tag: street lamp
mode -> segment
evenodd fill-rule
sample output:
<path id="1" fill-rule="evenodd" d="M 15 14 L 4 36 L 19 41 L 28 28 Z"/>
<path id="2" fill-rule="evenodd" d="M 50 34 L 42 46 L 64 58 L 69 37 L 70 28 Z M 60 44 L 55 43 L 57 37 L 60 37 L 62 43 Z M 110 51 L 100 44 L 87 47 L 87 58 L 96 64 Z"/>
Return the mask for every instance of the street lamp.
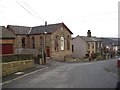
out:
<path id="1" fill-rule="evenodd" d="M 41 33 L 43 37 L 42 41 L 42 64 L 45 64 L 46 62 L 46 47 L 45 42 L 46 44 L 45 37 L 47 33 L 46 31 L 47 21 L 45 21 L 45 31 L 42 33 Z M 45 36 L 43 36 L 43 35 L 44 35 Z"/>
<path id="2" fill-rule="evenodd" d="M 42 64 L 45 64 L 46 62 L 46 45 L 45 42 L 46 44 L 45 38 L 44 34 L 45 35 L 48 33 L 46 31 L 42 33 L 43 37 L 42 44 Z"/>
<path id="3" fill-rule="evenodd" d="M 46 36 L 47 32 L 45 30 L 44 35 L 45 35 L 44 40 L 44 63 L 46 63 Z"/>
<path id="4" fill-rule="evenodd" d="M 18 48 L 18 54 L 20 54 L 20 44 L 21 46 L 20 41 L 20 36 L 18 36 L 18 45 L 19 43 Z"/>

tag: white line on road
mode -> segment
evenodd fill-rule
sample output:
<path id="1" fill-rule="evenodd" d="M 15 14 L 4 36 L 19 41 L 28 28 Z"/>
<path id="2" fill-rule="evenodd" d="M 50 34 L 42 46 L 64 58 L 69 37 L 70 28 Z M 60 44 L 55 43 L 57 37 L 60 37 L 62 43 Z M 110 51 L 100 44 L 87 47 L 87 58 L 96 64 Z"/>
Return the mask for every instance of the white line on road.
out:
<path id="1" fill-rule="evenodd" d="M 116 74 L 110 71 L 109 69 L 105 68 L 104 69 L 113 75 L 118 78 L 119 76 Z"/>
<path id="2" fill-rule="evenodd" d="M 118 78 L 120 77 L 116 74 L 110 71 L 110 73 Z"/>

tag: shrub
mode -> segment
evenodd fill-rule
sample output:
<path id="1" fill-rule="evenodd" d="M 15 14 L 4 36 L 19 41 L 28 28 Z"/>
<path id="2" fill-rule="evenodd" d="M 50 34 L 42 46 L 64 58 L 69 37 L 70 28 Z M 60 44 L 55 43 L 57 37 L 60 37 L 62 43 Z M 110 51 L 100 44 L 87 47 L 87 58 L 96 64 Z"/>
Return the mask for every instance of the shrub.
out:
<path id="1" fill-rule="evenodd" d="M 96 58 L 96 60 L 102 60 L 102 56 L 100 55 L 99 54 Z"/>
<path id="2" fill-rule="evenodd" d="M 23 60 L 27 60 L 34 59 L 36 57 L 30 54 L 12 54 L 10 55 L 3 55 L 2 58 L 2 63 L 7 62 L 18 61 Z"/>
<path id="3" fill-rule="evenodd" d="M 71 55 L 67 55 L 65 56 L 64 57 L 64 61 L 69 61 L 74 59 L 75 58 Z"/>
<path id="4" fill-rule="evenodd" d="M 86 52 L 84 59 L 89 58 L 89 54 L 87 53 Z"/>

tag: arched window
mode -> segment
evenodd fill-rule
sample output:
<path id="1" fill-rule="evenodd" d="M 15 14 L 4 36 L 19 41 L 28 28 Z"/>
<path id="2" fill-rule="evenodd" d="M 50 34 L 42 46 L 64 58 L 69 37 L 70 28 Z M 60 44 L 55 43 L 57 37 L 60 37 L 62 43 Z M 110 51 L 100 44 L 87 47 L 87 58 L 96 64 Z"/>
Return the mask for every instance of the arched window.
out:
<path id="1" fill-rule="evenodd" d="M 32 48 L 35 49 L 35 39 L 36 38 L 32 37 Z"/>
<path id="2" fill-rule="evenodd" d="M 67 36 L 67 50 L 70 50 L 70 36 Z"/>
<path id="3" fill-rule="evenodd" d="M 22 48 L 25 48 L 25 37 L 23 37 L 22 40 Z"/>
<path id="4" fill-rule="evenodd" d="M 65 42 L 63 41 L 65 41 L 63 35 L 60 40 L 61 40 L 61 50 L 64 50 L 64 46 Z"/>
<path id="5" fill-rule="evenodd" d="M 55 39 L 55 46 L 54 44 L 55 48 L 55 51 L 58 51 L 58 36 L 56 36 Z"/>

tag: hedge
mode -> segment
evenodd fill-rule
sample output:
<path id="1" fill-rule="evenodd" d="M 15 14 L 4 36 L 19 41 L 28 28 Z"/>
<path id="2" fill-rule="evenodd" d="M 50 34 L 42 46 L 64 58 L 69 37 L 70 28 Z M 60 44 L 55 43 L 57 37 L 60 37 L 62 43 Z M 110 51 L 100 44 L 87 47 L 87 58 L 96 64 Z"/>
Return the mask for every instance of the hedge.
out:
<path id="1" fill-rule="evenodd" d="M 2 58 L 2 63 L 7 62 L 18 61 L 23 60 L 27 60 L 34 59 L 36 57 L 30 54 L 13 54 L 11 55 L 5 55 L 1 56 Z"/>

